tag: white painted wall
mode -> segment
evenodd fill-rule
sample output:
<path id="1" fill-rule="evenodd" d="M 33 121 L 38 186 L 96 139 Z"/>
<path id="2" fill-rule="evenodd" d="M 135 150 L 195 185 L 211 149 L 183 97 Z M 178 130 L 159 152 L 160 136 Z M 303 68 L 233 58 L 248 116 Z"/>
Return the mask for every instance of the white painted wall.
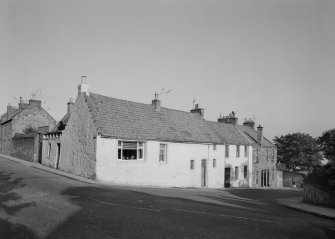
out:
<path id="1" fill-rule="evenodd" d="M 248 155 L 249 156 L 245 157 L 244 152 L 244 145 L 240 145 L 240 157 L 236 157 L 236 145 L 229 145 L 229 157 L 225 159 L 225 167 L 231 167 L 231 174 L 230 181 L 231 187 L 238 187 L 247 186 L 251 187 L 252 179 L 252 146 L 248 146 Z M 246 180 L 244 177 L 244 165 L 248 166 L 248 176 Z M 236 180 L 235 175 L 235 167 L 238 167 L 239 172 L 238 173 L 238 177 Z"/>
<path id="2" fill-rule="evenodd" d="M 107 182 L 136 185 L 171 187 L 201 187 L 201 159 L 207 159 L 207 187 L 212 188 L 224 188 L 224 182 L 225 158 L 225 145 L 217 145 L 217 150 L 212 150 L 214 145 L 177 143 L 167 142 L 147 141 L 145 144 L 145 160 L 134 160 L 122 161 L 117 158 L 118 139 L 102 138 L 98 136 L 96 141 L 97 145 L 96 168 L 96 179 Z M 167 163 L 159 163 L 159 143 L 167 144 Z M 190 160 L 195 160 L 195 166 L 193 170 L 190 169 Z M 213 158 L 216 158 L 216 168 L 213 167 Z M 244 158 L 239 160 L 244 163 L 249 163 Z M 227 159 L 233 162 L 234 159 Z M 239 161 L 235 160 L 237 165 Z"/>

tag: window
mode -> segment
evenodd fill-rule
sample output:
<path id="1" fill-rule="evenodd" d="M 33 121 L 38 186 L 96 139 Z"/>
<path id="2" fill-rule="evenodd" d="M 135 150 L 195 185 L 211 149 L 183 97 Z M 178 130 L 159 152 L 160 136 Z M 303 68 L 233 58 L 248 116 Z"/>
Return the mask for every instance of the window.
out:
<path id="1" fill-rule="evenodd" d="M 190 160 L 190 169 L 193 170 L 194 168 L 194 160 Z"/>
<path id="2" fill-rule="evenodd" d="M 244 156 L 247 157 L 248 157 L 248 147 L 246 144 L 244 147 Z"/>
<path id="3" fill-rule="evenodd" d="M 216 159 L 213 159 L 213 168 L 216 168 Z"/>
<path id="4" fill-rule="evenodd" d="M 256 184 L 258 184 L 258 171 L 256 171 L 256 175 L 255 180 L 256 180 Z"/>
<path id="5" fill-rule="evenodd" d="M 259 163 L 259 149 L 257 149 L 256 152 L 256 163 Z"/>
<path id="6" fill-rule="evenodd" d="M 215 144 L 213 144 L 213 150 L 216 150 L 217 149 L 217 145 Z"/>
<path id="7" fill-rule="evenodd" d="M 238 144 L 236 147 L 236 157 L 240 157 L 240 147 Z"/>
<path id="8" fill-rule="evenodd" d="M 244 166 L 244 179 L 247 179 L 248 175 L 248 171 L 247 166 Z"/>
<path id="9" fill-rule="evenodd" d="M 47 153 L 47 158 L 50 158 L 51 152 L 51 143 L 48 144 Z"/>
<path id="10" fill-rule="evenodd" d="M 272 168 L 272 178 L 273 182 L 275 179 L 275 175 L 274 168 Z"/>
<path id="11" fill-rule="evenodd" d="M 144 158 L 144 143 L 140 142 L 124 141 L 118 141 L 118 159 L 125 160 L 140 160 Z"/>
<path id="12" fill-rule="evenodd" d="M 236 165 L 235 170 L 235 180 L 238 180 L 238 167 Z"/>
<path id="13" fill-rule="evenodd" d="M 229 145 L 225 145 L 225 157 L 229 157 Z"/>
<path id="14" fill-rule="evenodd" d="M 159 162 L 167 162 L 167 144 L 160 144 L 159 157 Z"/>
<path id="15" fill-rule="evenodd" d="M 272 149 L 272 162 L 274 162 L 275 156 L 275 149 Z"/>

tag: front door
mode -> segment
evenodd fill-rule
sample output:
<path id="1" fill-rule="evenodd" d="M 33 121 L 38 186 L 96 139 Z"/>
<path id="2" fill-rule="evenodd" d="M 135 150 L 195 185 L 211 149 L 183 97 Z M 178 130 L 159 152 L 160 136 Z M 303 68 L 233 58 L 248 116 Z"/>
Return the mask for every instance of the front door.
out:
<path id="1" fill-rule="evenodd" d="M 201 164 L 201 185 L 202 187 L 206 187 L 207 185 L 205 184 L 207 184 L 206 180 L 207 174 L 207 166 L 206 159 L 202 159 Z"/>
<path id="2" fill-rule="evenodd" d="M 225 182 L 224 184 L 226 188 L 230 187 L 230 175 L 231 169 L 232 168 L 228 167 L 226 168 L 225 169 Z"/>
<path id="3" fill-rule="evenodd" d="M 59 165 L 60 153 L 60 148 L 61 150 L 60 145 L 60 143 L 57 143 L 57 150 L 56 163 L 56 167 L 54 168 L 58 169 Z"/>

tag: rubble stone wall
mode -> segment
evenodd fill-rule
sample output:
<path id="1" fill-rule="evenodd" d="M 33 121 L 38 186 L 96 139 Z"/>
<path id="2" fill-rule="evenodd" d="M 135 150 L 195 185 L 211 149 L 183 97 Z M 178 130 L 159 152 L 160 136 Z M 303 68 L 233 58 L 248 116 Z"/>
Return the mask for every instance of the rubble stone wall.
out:
<path id="1" fill-rule="evenodd" d="M 79 94 L 74 106 L 69 120 L 61 138 L 61 149 L 59 165 L 59 169 L 67 172 L 87 178 L 95 179 L 96 148 L 96 139 L 97 133 L 93 121 L 83 94 Z"/>

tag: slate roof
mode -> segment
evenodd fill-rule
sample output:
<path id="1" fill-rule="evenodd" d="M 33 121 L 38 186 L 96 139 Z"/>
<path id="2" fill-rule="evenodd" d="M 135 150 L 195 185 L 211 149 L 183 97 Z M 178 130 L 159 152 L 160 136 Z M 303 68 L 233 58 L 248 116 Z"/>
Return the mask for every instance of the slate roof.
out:
<path id="1" fill-rule="evenodd" d="M 249 139 L 253 141 L 253 144 L 256 144 L 257 142 L 257 131 L 248 126 L 240 125 L 236 126 L 247 136 L 249 137 Z M 264 136 L 263 139 L 263 146 L 266 147 L 277 147 L 267 139 Z"/>
<path id="2" fill-rule="evenodd" d="M 238 129 L 238 127 L 232 124 L 215 122 L 207 121 L 208 125 L 209 123 L 213 129 L 222 142 L 226 144 L 243 145 L 250 145 L 253 143 L 249 140 L 248 140 L 247 136 L 243 135 Z"/>
<path id="3" fill-rule="evenodd" d="M 90 93 L 90 96 L 86 96 L 86 101 L 99 134 L 109 137 L 139 140 L 153 140 L 179 142 L 212 143 L 221 144 L 250 144 L 246 138 L 241 134 L 235 126 L 221 123 L 210 122 L 203 119 L 198 114 L 176 110 L 161 107 L 159 111 L 156 111 L 154 105 L 140 103 L 117 99 L 92 93 Z"/>

